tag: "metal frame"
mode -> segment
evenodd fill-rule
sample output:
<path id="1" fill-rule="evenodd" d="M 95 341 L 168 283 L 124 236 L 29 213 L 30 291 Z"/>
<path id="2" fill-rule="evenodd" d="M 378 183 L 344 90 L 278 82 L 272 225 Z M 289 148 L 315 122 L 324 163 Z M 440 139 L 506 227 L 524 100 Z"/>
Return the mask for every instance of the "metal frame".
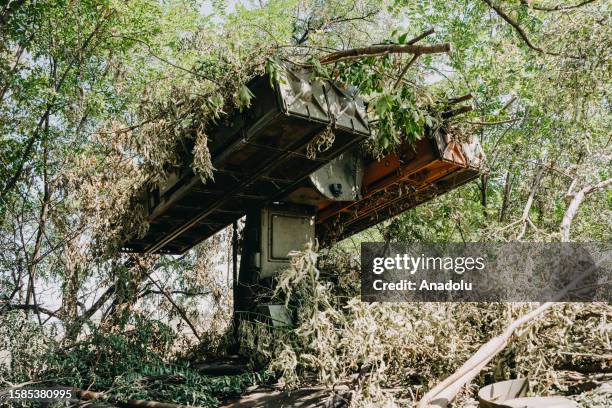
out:
<path id="1" fill-rule="evenodd" d="M 148 209 L 149 232 L 143 237 L 130 239 L 124 246 L 124 250 L 135 252 L 180 254 L 212 235 L 250 211 L 281 199 L 314 171 L 369 135 L 364 105 L 359 99 L 342 92 L 330 82 L 311 79 L 307 70 L 295 75 L 293 68 L 287 68 L 287 81 L 274 83 L 274 89 L 270 88 L 268 76 L 256 78 L 248 85 L 256 97 L 250 109 L 235 114 L 228 123 L 210 131 L 209 149 L 211 153 L 215 180 L 204 183 L 190 168 L 188 158 L 182 169 L 170 174 L 177 182 L 165 181 L 144 192 L 139 200 Z M 330 125 L 337 136 L 331 148 L 316 157 L 306 155 L 307 146 Z M 333 115 L 346 115 L 346 104 L 355 117 L 341 118 Z M 311 93 L 304 98 L 304 89 Z"/>

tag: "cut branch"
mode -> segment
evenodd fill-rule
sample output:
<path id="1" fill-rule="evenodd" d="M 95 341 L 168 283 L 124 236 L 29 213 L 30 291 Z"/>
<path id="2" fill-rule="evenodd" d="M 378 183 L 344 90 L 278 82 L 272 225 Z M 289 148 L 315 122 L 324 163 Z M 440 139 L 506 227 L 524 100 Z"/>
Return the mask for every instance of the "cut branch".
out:
<path id="1" fill-rule="evenodd" d="M 345 50 L 332 53 L 320 59 L 320 64 L 325 65 L 337 62 L 367 57 L 388 55 L 394 53 L 407 53 L 417 55 L 444 53 L 449 52 L 451 48 L 450 44 L 446 43 L 430 45 L 402 44 L 392 44 L 376 45 Z"/>

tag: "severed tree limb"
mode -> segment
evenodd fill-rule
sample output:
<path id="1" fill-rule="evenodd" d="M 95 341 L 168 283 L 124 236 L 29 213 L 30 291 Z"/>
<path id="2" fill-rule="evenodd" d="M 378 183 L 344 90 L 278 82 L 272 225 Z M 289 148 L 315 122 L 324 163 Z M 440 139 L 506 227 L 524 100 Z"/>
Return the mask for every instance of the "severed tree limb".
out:
<path id="1" fill-rule="evenodd" d="M 331 53 L 321 58 L 319 61 L 321 65 L 325 65 L 337 62 L 373 56 L 381 56 L 396 53 L 408 53 L 418 55 L 432 54 L 449 52 L 451 48 L 450 44 L 446 43 L 430 45 L 402 44 L 390 44 L 374 45 L 366 47 L 355 48 Z"/>
<path id="2" fill-rule="evenodd" d="M 506 328 L 502 334 L 490 340 L 479 348 L 480 349 L 456 371 L 429 391 L 421 400 L 418 405 L 418 408 L 444 408 L 453 400 L 460 389 L 474 378 L 500 351 L 504 349 L 511 339 L 517 329 L 540 315 L 554 305 L 552 301 L 543 304 L 536 309 L 514 321 Z"/>
<path id="3" fill-rule="evenodd" d="M 486 343 L 454 373 L 430 390 L 419 402 L 418 408 L 446 408 L 449 403 L 453 401 L 461 388 L 473 380 L 478 374 L 497 354 L 503 350 L 512 339 L 518 329 L 541 315 L 559 301 L 563 299 L 567 293 L 574 289 L 588 276 L 610 257 L 609 252 L 606 256 L 586 271 L 576 277 L 549 302 L 544 303 L 532 311 L 514 321 L 498 336 Z M 585 196 L 606 187 L 612 183 L 612 177 L 584 188 L 574 195 L 572 201 L 569 205 L 561 225 L 562 234 L 561 242 L 569 242 L 569 227 L 577 211 Z M 536 176 L 528 204 L 523 214 L 523 219 L 528 221 L 528 211 L 543 172 L 542 165 Z"/>

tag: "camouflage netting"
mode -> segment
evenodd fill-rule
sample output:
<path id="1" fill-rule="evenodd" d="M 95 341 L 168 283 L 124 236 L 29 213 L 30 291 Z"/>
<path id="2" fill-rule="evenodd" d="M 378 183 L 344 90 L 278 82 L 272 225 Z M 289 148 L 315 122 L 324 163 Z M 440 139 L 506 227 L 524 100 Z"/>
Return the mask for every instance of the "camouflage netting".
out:
<path id="1" fill-rule="evenodd" d="M 208 131 L 217 123 L 226 120 L 235 109 L 242 109 L 250 105 L 251 94 L 245 84 L 254 76 L 263 74 L 270 63 L 271 49 L 262 47 L 248 52 L 217 44 L 212 48 L 205 33 L 200 33 L 200 37 L 193 39 L 191 46 L 199 55 L 199 61 L 193 72 L 194 77 L 187 81 L 181 81 L 165 86 L 150 85 L 138 104 L 134 119 L 123 121 L 119 120 L 103 124 L 91 138 L 93 148 L 76 155 L 72 164 L 68 165 L 63 175 L 66 190 L 71 192 L 76 209 L 94 214 L 92 235 L 101 253 L 114 255 L 127 237 L 144 236 L 148 227 L 142 206 L 134 200 L 140 190 L 161 182 L 172 172 L 187 165 L 205 181 L 212 179 L 214 170 L 208 146 Z M 105 166 L 105 172 L 100 172 L 101 166 Z"/>
<path id="2" fill-rule="evenodd" d="M 359 302 L 358 270 L 348 257 L 330 254 L 319 270 L 317 266 L 318 253 L 309 249 L 293 256 L 291 266 L 279 276 L 275 295 L 279 302 L 284 302 L 293 313 L 295 329 L 272 328 L 261 322 L 241 324 L 242 346 L 256 365 L 266 364 L 285 387 L 292 388 L 312 382 L 334 385 L 347 382 L 353 391 L 351 399 L 355 406 L 380 406 L 392 400 L 406 407 L 418 400 L 426 390 L 454 371 L 482 345 L 517 317 L 532 309 L 532 304 L 492 303 L 441 303 L 369 304 Z M 516 338 L 477 378 L 474 387 L 495 381 L 523 376 L 530 378 L 531 391 L 540 395 L 565 393 L 574 394 L 581 391 L 579 383 L 592 389 L 599 381 L 584 381 L 595 372 L 600 380 L 610 372 L 610 334 L 612 326 L 608 316 L 612 310 L 608 304 L 560 303 Z M 612 401 L 612 394 L 596 394 L 608 406 Z M 473 395 L 466 391 L 457 404 L 468 403 Z"/>

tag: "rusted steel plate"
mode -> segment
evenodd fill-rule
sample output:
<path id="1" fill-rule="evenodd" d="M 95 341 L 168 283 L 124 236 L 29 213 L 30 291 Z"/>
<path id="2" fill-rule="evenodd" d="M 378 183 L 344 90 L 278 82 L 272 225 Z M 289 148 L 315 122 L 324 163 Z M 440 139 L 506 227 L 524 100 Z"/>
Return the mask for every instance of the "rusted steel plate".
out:
<path id="1" fill-rule="evenodd" d="M 363 178 L 362 199 L 351 202 L 336 202 L 330 201 L 319 204 L 319 209 L 316 216 L 316 233 L 320 244 L 327 245 L 350 236 L 458 187 L 478 177 L 484 171 L 484 155 L 477 141 L 467 144 L 461 144 L 448 139 L 443 131 L 438 131 L 434 135 L 423 138 L 413 145 L 406 144 L 400 147 L 396 153 L 390 154 L 379 160 L 372 160 L 365 168 Z"/>

